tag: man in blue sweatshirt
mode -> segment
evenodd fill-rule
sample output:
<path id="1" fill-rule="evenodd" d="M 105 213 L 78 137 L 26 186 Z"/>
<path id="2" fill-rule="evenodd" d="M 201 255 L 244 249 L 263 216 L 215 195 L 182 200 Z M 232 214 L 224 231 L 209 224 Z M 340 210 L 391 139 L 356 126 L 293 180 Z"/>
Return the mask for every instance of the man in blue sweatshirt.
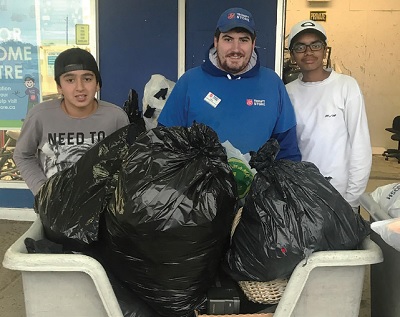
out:
<path id="1" fill-rule="evenodd" d="M 273 70 L 261 66 L 255 46 L 256 36 L 254 20 L 250 12 L 241 8 L 231 8 L 222 13 L 218 21 L 213 44 L 206 54 L 205 62 L 200 66 L 189 70 L 178 80 L 165 105 L 158 119 L 159 124 L 165 126 L 180 126 L 189 127 L 195 122 L 208 125 L 217 133 L 221 142 L 228 141 L 244 154 L 252 151 L 256 151 L 271 138 L 277 139 L 280 145 L 280 151 L 276 159 L 289 159 L 297 161 L 301 161 L 301 155 L 297 145 L 296 130 L 296 121 L 294 111 L 283 82 Z"/>

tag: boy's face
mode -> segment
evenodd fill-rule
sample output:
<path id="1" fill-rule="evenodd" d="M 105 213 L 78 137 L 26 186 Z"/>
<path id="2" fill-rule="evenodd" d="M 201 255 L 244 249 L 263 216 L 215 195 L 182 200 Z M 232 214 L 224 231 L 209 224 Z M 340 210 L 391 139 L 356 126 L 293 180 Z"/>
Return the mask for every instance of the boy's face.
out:
<path id="1" fill-rule="evenodd" d="M 308 46 L 315 43 L 324 43 L 316 34 L 312 33 L 305 33 L 300 35 L 292 47 L 294 48 L 298 45 L 307 45 L 305 52 L 298 53 L 294 50 L 290 51 L 291 56 L 299 67 L 302 72 L 309 72 L 314 70 L 323 69 L 323 60 L 326 54 L 326 47 L 324 44 L 320 50 L 313 50 Z"/>
<path id="2" fill-rule="evenodd" d="M 95 75 L 92 71 L 84 70 L 77 70 L 65 73 L 60 76 L 60 84 L 57 88 L 59 93 L 63 95 L 65 104 L 67 111 L 71 110 L 74 112 L 85 114 L 83 113 L 91 112 L 96 103 L 95 98 L 95 94 L 100 88 L 97 82 Z"/>
<path id="3" fill-rule="evenodd" d="M 227 72 L 235 75 L 241 73 L 247 66 L 249 62 L 254 48 L 255 42 L 252 41 L 250 34 L 243 32 L 228 31 L 227 33 L 221 33 L 218 39 L 214 37 L 214 45 L 217 51 L 217 55 L 220 67 Z"/>

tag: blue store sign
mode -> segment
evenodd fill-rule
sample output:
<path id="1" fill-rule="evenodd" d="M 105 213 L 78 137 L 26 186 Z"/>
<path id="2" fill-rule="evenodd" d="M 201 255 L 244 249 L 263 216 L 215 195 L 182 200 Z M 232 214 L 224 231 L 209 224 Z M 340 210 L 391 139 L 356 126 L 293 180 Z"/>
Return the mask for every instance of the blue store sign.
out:
<path id="1" fill-rule="evenodd" d="M 26 0 L 24 1 L 9 1 L 0 7 L 0 117 L 0 129 L 18 128 L 22 126 L 22 122 L 25 117 L 27 112 L 31 107 L 40 102 L 39 58 L 37 42 L 35 10 L 35 0 Z"/>

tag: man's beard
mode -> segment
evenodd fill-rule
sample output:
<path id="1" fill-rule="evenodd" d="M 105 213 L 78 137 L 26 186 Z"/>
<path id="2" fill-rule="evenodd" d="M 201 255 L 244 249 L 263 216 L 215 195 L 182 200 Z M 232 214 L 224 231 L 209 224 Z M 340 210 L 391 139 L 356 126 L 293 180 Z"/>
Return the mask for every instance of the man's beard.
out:
<path id="1" fill-rule="evenodd" d="M 221 60 L 217 54 L 217 59 L 219 67 L 225 71 L 231 74 L 235 75 L 243 72 L 246 68 L 249 63 L 250 59 L 246 62 L 239 64 L 234 64 L 235 67 L 230 67 L 228 64 L 227 60 L 225 58 L 224 62 L 221 62 Z"/>

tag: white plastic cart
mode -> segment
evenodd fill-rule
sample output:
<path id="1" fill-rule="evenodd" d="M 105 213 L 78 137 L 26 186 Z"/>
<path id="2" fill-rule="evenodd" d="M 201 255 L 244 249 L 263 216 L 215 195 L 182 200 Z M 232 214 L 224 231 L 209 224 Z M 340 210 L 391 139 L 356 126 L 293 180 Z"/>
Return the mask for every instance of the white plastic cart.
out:
<path id="1" fill-rule="evenodd" d="M 384 256 L 384 260 L 381 264 L 376 265 L 371 268 L 371 317 L 400 317 L 400 303 L 399 299 L 400 293 L 400 272 L 399 268 L 400 258 L 400 252 L 386 243 L 377 233 L 373 232 L 371 234 L 371 238 L 381 249 Z M 388 212 L 383 210 L 377 202 L 372 197 L 370 193 L 364 193 L 360 199 L 361 206 L 371 215 L 371 222 L 392 219 Z"/>
<path id="2" fill-rule="evenodd" d="M 95 259 L 84 255 L 72 254 L 27 254 L 24 241 L 27 236 L 35 240 L 43 239 L 43 230 L 40 221 L 36 220 L 27 232 L 18 239 L 6 252 L 3 262 L 3 266 L 8 269 L 21 271 L 23 284 L 27 317 L 69 317 L 73 316 L 86 317 L 123 317 L 111 285 L 103 268 Z M 383 260 L 380 248 L 368 238 L 363 242 L 361 250 L 336 251 L 327 251 L 317 252 L 311 255 L 306 262 L 302 261 L 294 270 L 275 312 L 273 317 L 358 317 L 362 293 L 365 270 L 367 265 L 378 263 Z"/>

